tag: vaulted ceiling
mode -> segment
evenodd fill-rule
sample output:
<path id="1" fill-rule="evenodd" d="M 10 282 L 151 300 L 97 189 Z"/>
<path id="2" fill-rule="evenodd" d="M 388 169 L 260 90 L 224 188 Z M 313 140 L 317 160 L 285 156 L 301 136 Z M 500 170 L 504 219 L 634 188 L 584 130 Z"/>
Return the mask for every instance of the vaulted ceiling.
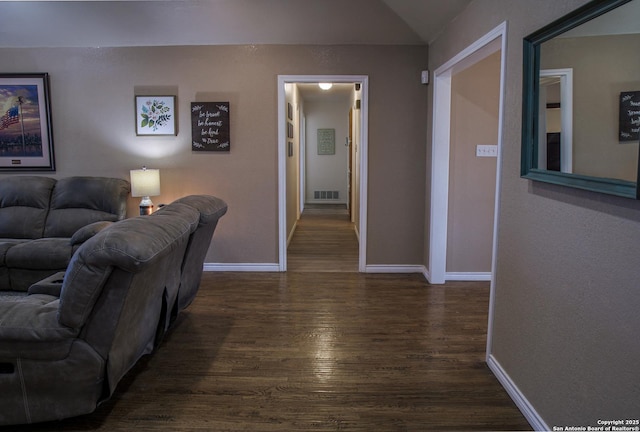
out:
<path id="1" fill-rule="evenodd" d="M 0 1 L 0 47 L 77 47 L 241 44 L 396 44 L 425 45 L 432 41 L 442 29 L 466 7 L 471 0 L 175 0 L 169 1 L 147 0 L 143 1 Z"/>

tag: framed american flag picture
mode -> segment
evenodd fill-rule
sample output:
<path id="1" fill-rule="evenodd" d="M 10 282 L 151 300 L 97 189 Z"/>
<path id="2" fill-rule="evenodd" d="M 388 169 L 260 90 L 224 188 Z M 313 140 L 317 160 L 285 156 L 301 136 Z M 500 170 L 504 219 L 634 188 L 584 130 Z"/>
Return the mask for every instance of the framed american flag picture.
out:
<path id="1" fill-rule="evenodd" d="M 49 77 L 48 73 L 20 73 L 16 74 L 0 74 L 0 171 L 55 171 L 55 165 L 50 103 Z"/>

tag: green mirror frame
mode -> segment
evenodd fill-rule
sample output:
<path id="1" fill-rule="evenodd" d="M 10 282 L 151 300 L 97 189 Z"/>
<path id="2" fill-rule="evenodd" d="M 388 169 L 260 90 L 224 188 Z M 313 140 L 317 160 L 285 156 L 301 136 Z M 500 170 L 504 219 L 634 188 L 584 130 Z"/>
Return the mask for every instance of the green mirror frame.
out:
<path id="1" fill-rule="evenodd" d="M 521 177 L 532 180 L 636 199 L 640 199 L 639 172 L 635 182 L 616 179 L 594 177 L 576 174 L 545 170 L 537 168 L 539 107 L 540 45 L 556 36 L 610 11 L 633 0 L 594 0 L 524 38 L 523 43 L 523 95 Z M 640 170 L 640 160 L 638 165 Z"/>

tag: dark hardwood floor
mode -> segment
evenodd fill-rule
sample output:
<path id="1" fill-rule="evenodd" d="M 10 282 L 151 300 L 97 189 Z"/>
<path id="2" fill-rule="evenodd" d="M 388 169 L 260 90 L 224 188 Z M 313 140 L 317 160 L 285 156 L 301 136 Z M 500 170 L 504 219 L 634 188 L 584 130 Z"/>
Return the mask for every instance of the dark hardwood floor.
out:
<path id="1" fill-rule="evenodd" d="M 7 428 L 13 431 L 323 431 L 532 430 L 484 362 L 490 285 L 479 282 L 430 286 L 421 275 L 360 274 L 356 272 L 291 272 L 283 273 L 205 273 L 199 293 L 193 304 L 181 315 L 156 353 L 141 360 L 119 385 L 115 394 L 92 414 L 58 422 Z"/>
<path id="2" fill-rule="evenodd" d="M 325 204 L 315 205 L 307 205 L 297 224 L 295 232 L 287 249 L 287 271 L 292 272 L 358 272 L 358 242 L 353 223 L 350 222 L 348 211 L 345 206 Z"/>

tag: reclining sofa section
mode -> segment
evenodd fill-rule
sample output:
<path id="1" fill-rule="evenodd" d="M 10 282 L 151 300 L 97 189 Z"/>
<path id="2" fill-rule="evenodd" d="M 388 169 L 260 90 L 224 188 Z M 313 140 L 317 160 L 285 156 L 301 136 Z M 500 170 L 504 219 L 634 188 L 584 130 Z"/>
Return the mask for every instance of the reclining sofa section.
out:
<path id="1" fill-rule="evenodd" d="M 107 224 L 125 219 L 127 199 L 130 189 L 129 182 L 123 179 L 99 177 L 71 177 L 58 180 L 52 178 L 36 176 L 13 176 L 0 179 L 0 291 L 14 291 L 25 292 L 30 285 L 52 274 L 66 269 L 73 254 L 80 244 Z"/>
<path id="2" fill-rule="evenodd" d="M 61 419 L 93 412 L 99 403 L 109 398 L 120 380 L 143 355 L 150 353 L 157 347 L 174 316 L 193 299 L 202 271 L 202 263 L 218 220 L 226 211 L 227 205 L 217 197 L 191 196 L 165 206 L 152 215 L 125 219 L 101 230 L 78 247 L 65 273 L 31 287 L 27 296 L 0 302 L 0 425 L 32 423 Z M 51 280 L 57 277 L 62 279 L 57 293 Z"/>

